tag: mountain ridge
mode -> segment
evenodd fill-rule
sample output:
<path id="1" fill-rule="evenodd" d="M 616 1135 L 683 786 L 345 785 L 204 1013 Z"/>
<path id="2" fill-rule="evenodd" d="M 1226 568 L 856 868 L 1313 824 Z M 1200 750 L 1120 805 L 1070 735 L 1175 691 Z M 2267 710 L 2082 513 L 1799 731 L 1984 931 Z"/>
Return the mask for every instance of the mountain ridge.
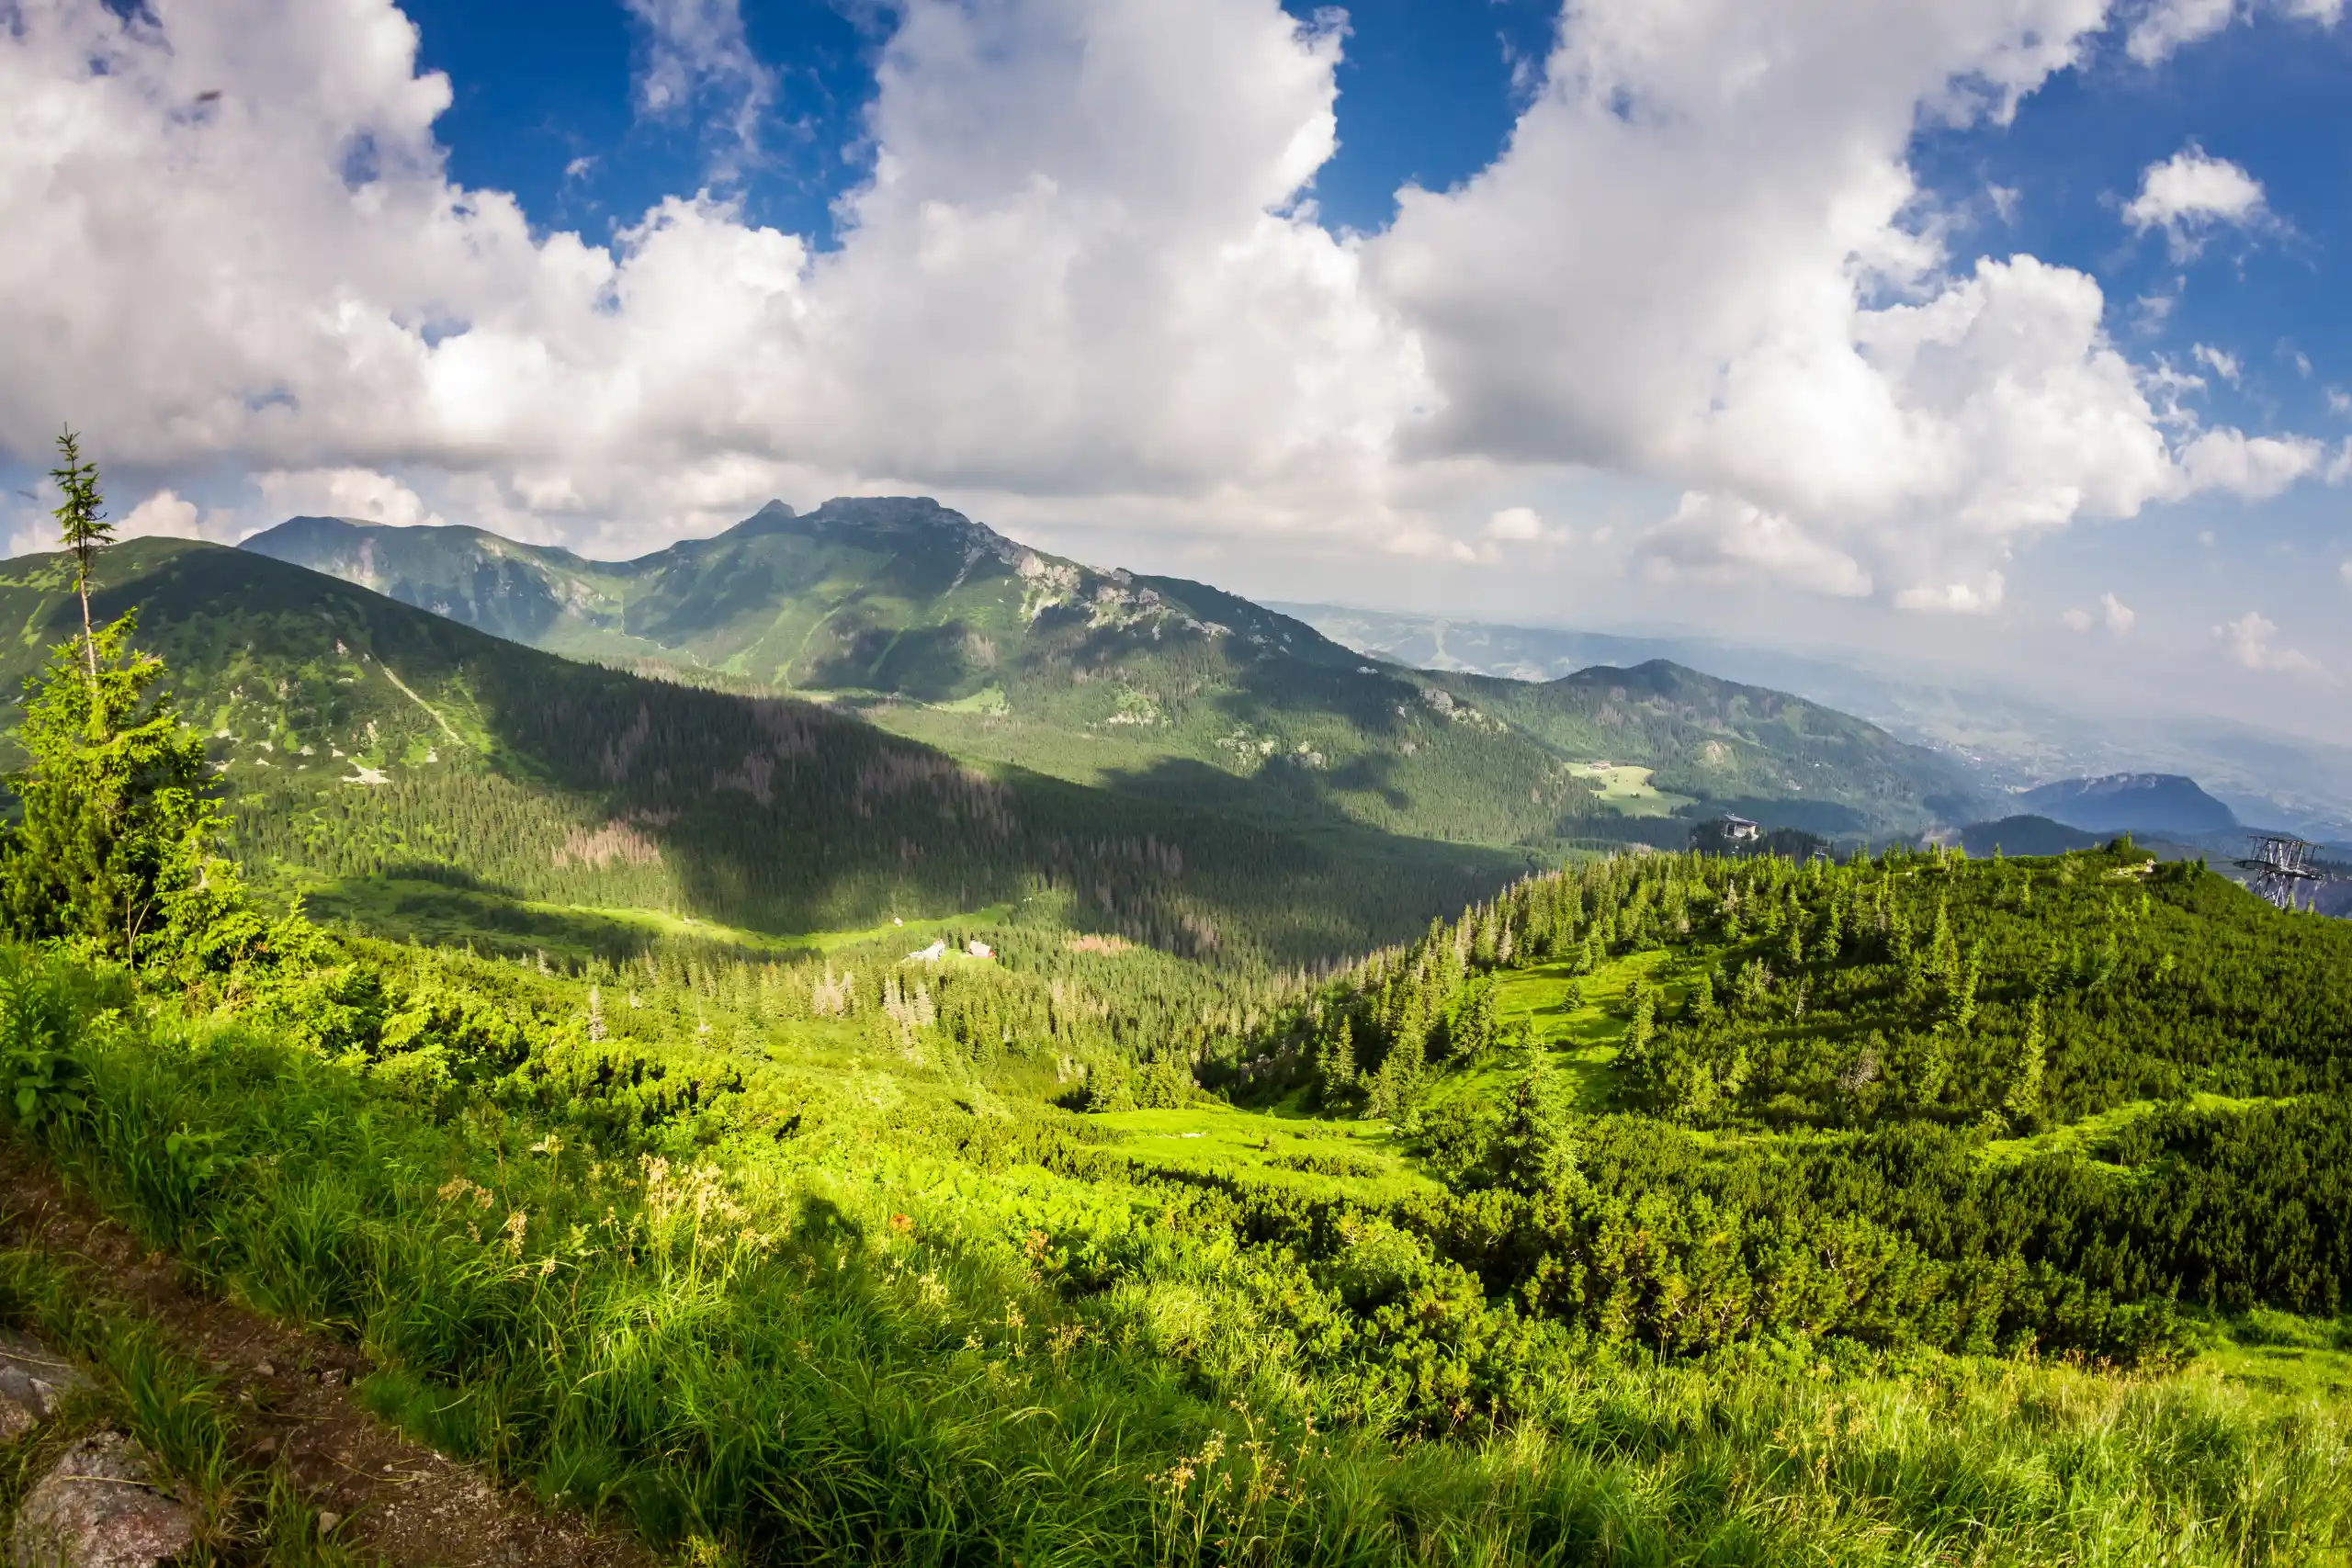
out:
<path id="1" fill-rule="evenodd" d="M 1011 767 L 978 767 L 823 704 L 683 686 L 535 649 L 271 557 L 192 541 L 138 538 L 102 556 L 95 607 L 103 616 L 138 610 L 137 645 L 163 655 L 185 716 L 203 732 L 237 819 L 236 852 L 259 876 L 318 897 L 323 908 L 362 909 L 424 884 L 514 906 L 646 910 L 780 936 L 873 926 L 899 916 L 939 918 L 985 906 L 1054 908 L 1067 922 L 1194 955 L 1304 961 L 1405 934 L 1527 868 L 1525 856 L 1417 842 L 1351 827 L 1307 839 L 1169 802 L 1151 803 Z M 55 554 L 0 562 L 0 620 L 18 630 L 0 642 L 0 681 L 21 682 L 79 627 L 69 569 Z"/>
<path id="2" fill-rule="evenodd" d="M 1215 798 L 1230 814 L 1262 821 L 1346 821 L 1414 836 L 1535 848 L 1588 840 L 1678 844 L 1696 818 L 1724 809 L 1849 839 L 1890 836 L 1981 816 L 1962 769 L 1836 710 L 1676 667 L 1521 682 L 1372 662 L 1301 620 L 1201 582 L 1092 567 L 1033 548 L 926 498 L 836 498 L 806 513 L 773 502 L 729 531 L 606 564 L 466 531 L 407 532 L 375 524 L 288 524 L 243 547 L 376 587 L 396 598 L 563 654 L 667 667 L 691 678 L 858 705 L 881 724 L 955 752 L 1163 798 Z"/>

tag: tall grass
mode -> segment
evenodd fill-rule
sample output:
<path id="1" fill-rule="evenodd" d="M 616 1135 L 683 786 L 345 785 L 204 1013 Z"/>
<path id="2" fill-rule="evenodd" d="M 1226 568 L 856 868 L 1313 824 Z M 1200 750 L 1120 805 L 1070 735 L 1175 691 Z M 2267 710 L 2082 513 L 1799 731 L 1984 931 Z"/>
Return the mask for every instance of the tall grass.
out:
<path id="1" fill-rule="evenodd" d="M 2199 1374 L 2132 1378 L 2067 1367 L 1919 1358 L 1903 1370 L 1761 1359 L 1662 1365 L 1599 1359 L 1563 1366 L 1531 1400 L 1542 1416 L 1497 1435 L 1404 1438 L 1345 1389 L 1344 1357 L 1274 1332 L 1253 1303 L 1280 1276 L 1243 1270 L 1227 1245 L 1153 1224 L 1082 1290 L 1060 1283 L 1014 1217 L 1023 1203 L 1134 1202 L 1035 1171 L 910 1170 L 851 1154 L 812 1166 L 748 1145 L 714 1159 L 616 1157 L 502 1093 L 476 1092 L 435 1116 L 313 1055 L 233 1026 L 116 1019 L 74 1040 L 80 1107 L 17 1126 L 147 1238 L 262 1308 L 360 1340 L 379 1365 L 362 1394 L 416 1435 L 568 1504 L 626 1519 L 655 1544 L 745 1562 L 1452 1564 L 1523 1562 L 2269 1564 L 2323 1561 L 2352 1540 L 2352 1481 L 2344 1410 Z"/>

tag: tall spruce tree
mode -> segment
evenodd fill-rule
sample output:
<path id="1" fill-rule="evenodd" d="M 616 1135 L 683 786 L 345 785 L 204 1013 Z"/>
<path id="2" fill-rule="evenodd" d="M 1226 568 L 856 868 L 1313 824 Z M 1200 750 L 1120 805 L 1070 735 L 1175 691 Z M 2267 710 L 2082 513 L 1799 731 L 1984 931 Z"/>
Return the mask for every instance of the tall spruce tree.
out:
<path id="1" fill-rule="evenodd" d="M 169 698 L 152 690 L 164 672 L 161 659 L 128 648 L 135 618 L 127 615 L 74 642 L 57 647 L 42 674 L 30 681 L 19 739 L 31 757 L 28 766 L 7 780 L 22 808 L 0 854 L 0 907 L 17 934 L 32 940 L 61 940 L 116 959 L 138 964 L 165 939 L 170 929 L 201 924 L 184 918 L 183 906 L 229 897 L 234 871 L 212 853 L 226 819 L 209 787 L 202 739 L 183 726 Z"/>
<path id="2" fill-rule="evenodd" d="M 1530 1031 L 1521 1034 L 1510 1080 L 1491 1156 L 1498 1178 L 1504 1184 L 1529 1195 L 1557 1194 L 1580 1179 L 1573 1089 L 1553 1061 L 1545 1045 Z"/>
<path id="3" fill-rule="evenodd" d="M 1317 1062 L 1319 1100 L 1325 1107 L 1338 1107 L 1355 1090 L 1358 1068 L 1354 1051 L 1351 1021 L 1346 1014 L 1340 1014 L 1336 1033 L 1324 1037 Z"/>
<path id="4" fill-rule="evenodd" d="M 73 558 L 83 625 L 82 647 L 92 699 L 92 720 L 102 717 L 105 706 L 97 701 L 98 655 L 90 600 L 92 570 L 97 553 L 114 541 L 113 525 L 105 516 L 97 467 L 82 457 L 78 434 L 68 426 L 56 439 L 61 463 L 49 475 L 61 490 L 62 500 L 52 514 L 59 525 L 64 548 Z"/>
<path id="5" fill-rule="evenodd" d="M 54 474 L 67 499 L 55 512 L 74 562 L 84 626 L 80 637 L 55 647 L 43 671 L 28 682 L 20 739 L 29 764 L 6 781 L 21 810 L 0 841 L 0 916 L 23 939 L 61 941 L 98 955 L 137 964 L 178 935 L 209 946 L 215 935 L 252 935 L 232 866 L 213 854 L 227 818 L 210 789 L 202 739 L 182 724 L 168 695 L 155 689 L 164 671 L 162 660 L 129 646 L 136 617 L 130 613 L 101 627 L 91 619 L 91 563 L 112 537 L 102 513 L 96 466 L 81 457 L 77 437 L 69 430 L 58 439 L 62 462 Z M 216 918 L 233 911 L 244 918 L 225 922 Z"/>

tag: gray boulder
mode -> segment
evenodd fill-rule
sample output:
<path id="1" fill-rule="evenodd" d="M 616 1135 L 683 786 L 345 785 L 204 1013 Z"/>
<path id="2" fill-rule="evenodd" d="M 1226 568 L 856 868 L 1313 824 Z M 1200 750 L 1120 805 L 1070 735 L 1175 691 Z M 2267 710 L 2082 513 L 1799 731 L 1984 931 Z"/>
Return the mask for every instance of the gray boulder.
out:
<path id="1" fill-rule="evenodd" d="M 162 1469 L 141 1446 L 119 1433 L 105 1432 L 75 1443 L 31 1490 L 20 1509 L 9 1544 L 17 1568 L 154 1568 L 180 1558 L 193 1545 L 196 1519 L 193 1511 L 169 1495 Z"/>
<path id="2" fill-rule="evenodd" d="M 0 1331 L 0 1444 L 14 1443 L 52 1415 L 60 1400 L 70 1391 L 87 1385 L 89 1379 L 71 1362 L 27 1337 Z"/>

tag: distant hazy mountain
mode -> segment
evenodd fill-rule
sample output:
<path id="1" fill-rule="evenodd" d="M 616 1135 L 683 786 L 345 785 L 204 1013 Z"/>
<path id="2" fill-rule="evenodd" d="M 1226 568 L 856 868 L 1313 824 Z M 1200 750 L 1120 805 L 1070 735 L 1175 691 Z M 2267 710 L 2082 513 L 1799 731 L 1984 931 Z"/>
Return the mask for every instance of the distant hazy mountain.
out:
<path id="1" fill-rule="evenodd" d="M 2119 772 L 2165 772 L 2190 774 L 2245 819 L 2334 841 L 2352 840 L 2352 747 L 2279 734 L 2245 724 L 2165 710 L 2159 696 L 2143 712 L 2092 711 L 2038 690 L 2022 690 L 1981 677 L 1825 654 L 1804 654 L 1693 636 L 1634 637 L 1487 624 L 1322 604 L 1282 604 L 1275 605 L 1352 649 L 1402 662 L 1532 678 L 1551 678 L 1596 662 L 1630 663 L 1660 657 L 1730 680 L 1785 690 L 1881 725 L 1898 737 L 1939 750 L 1965 765 L 1989 787 L 2015 791 L 2055 778 L 2099 776 Z"/>
<path id="2" fill-rule="evenodd" d="M 775 502 L 728 532 L 616 564 L 517 544 L 471 528 L 402 528 L 302 517 L 246 541 L 245 548 L 368 585 L 403 602 L 558 652 L 640 663 L 741 689 L 805 694 L 861 705 L 879 723 L 956 752 L 1283 826 L 1338 819 L 1424 839 L 1539 848 L 1582 837 L 1679 843 L 1691 818 L 1720 809 L 1834 835 L 1891 835 L 1984 814 L 1971 780 L 1958 764 L 1826 707 L 1654 660 L 1534 682 L 1375 663 L 1293 618 L 1200 583 L 1098 569 L 1032 549 L 927 499 L 836 499 L 804 515 Z"/>
<path id="3" fill-rule="evenodd" d="M 1662 658 L 1735 679 L 1754 680 L 1747 672 L 1719 668 L 1707 660 L 1708 647 L 1696 639 L 1630 637 L 1461 621 L 1439 617 L 1315 604 L 1267 601 L 1268 607 L 1297 618 L 1347 647 L 1410 668 L 1473 673 L 1533 682 L 1550 681 L 1597 665 L 1632 666 Z"/>
<path id="4" fill-rule="evenodd" d="M 2030 812 L 2087 832 L 2144 831 L 2196 834 L 2230 831 L 2241 826 L 2230 808 L 2185 776 L 2160 773 L 2119 773 L 2098 778 L 2062 780 L 2025 792 L 2017 801 Z"/>

